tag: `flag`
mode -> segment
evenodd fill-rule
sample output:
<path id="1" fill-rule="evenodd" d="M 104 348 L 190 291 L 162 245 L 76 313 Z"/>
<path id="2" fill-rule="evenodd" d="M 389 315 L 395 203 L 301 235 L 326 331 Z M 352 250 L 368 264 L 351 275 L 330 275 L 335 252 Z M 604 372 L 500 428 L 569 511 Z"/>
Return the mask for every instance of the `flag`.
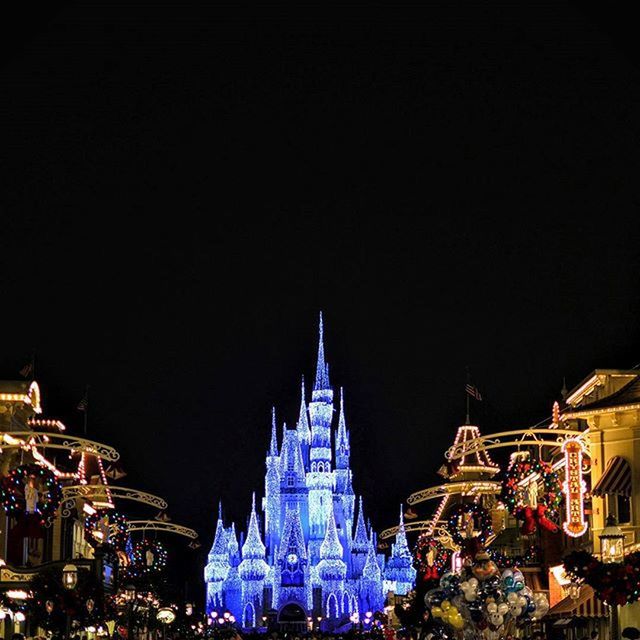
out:
<path id="1" fill-rule="evenodd" d="M 155 516 L 155 520 L 157 520 L 163 522 L 167 522 L 171 521 L 171 520 L 170 516 L 165 512 L 167 511 L 161 511 Z"/>
<path id="2" fill-rule="evenodd" d="M 192 549 L 196 549 L 202 546 L 198 541 L 191 541 L 193 542 L 189 543 L 188 547 Z"/>
<path id="3" fill-rule="evenodd" d="M 410 506 L 404 514 L 405 519 L 414 519 L 419 515 L 415 512 L 413 510 Z"/>
<path id="4" fill-rule="evenodd" d="M 77 406 L 77 410 L 82 412 L 86 412 L 88 409 L 88 393 L 86 390 L 85 393 L 83 397 L 80 401 Z"/>
<path id="5" fill-rule="evenodd" d="M 466 393 L 474 398 L 479 401 L 482 401 L 482 397 L 478 389 L 474 386 L 470 384 L 466 384 Z"/>
<path id="6" fill-rule="evenodd" d="M 26 364 L 20 369 L 19 373 L 22 377 L 27 378 L 32 374 L 33 370 L 33 361 L 31 361 Z"/>

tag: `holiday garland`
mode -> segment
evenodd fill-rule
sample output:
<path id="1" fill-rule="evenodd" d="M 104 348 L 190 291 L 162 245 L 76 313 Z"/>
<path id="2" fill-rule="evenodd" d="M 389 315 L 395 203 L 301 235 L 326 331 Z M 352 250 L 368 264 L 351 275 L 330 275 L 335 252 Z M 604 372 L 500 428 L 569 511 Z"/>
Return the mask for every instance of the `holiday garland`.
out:
<path id="1" fill-rule="evenodd" d="M 12 469 L 0 482 L 0 499 L 8 516 L 19 516 L 27 513 L 26 486 L 31 478 L 38 481 L 40 489 L 37 493 L 37 498 L 35 506 L 35 512 L 39 517 L 41 525 L 46 526 L 50 524 L 61 501 L 62 497 L 61 485 L 52 471 L 36 464 L 25 464 Z"/>
<path id="2" fill-rule="evenodd" d="M 134 544 L 131 555 L 131 563 L 128 568 L 128 573 L 130 577 L 139 577 L 159 573 L 165 569 L 167 560 L 167 552 L 162 543 L 156 540 L 144 539 Z M 147 552 L 151 552 L 151 557 L 147 558 Z"/>
<path id="3" fill-rule="evenodd" d="M 515 461 L 506 472 L 502 484 L 501 499 L 510 514 L 523 521 L 522 534 L 532 534 L 539 526 L 554 533 L 559 528 L 552 520 L 557 520 L 562 496 L 561 484 L 558 474 L 549 463 L 539 460 Z M 538 499 L 538 505 L 523 505 L 518 503 L 518 491 L 521 480 L 537 473 L 543 482 L 544 489 L 542 495 Z"/>
<path id="4" fill-rule="evenodd" d="M 109 543 L 117 550 L 124 550 L 129 537 L 127 520 L 125 516 L 111 509 L 100 509 L 85 517 L 85 538 L 94 547 L 104 543 Z M 107 540 L 103 539 L 94 535 L 98 528 L 99 523 L 106 515 L 109 530 Z"/>
<path id="5" fill-rule="evenodd" d="M 440 577 L 449 557 L 449 551 L 437 540 L 429 536 L 425 533 L 422 533 L 416 542 L 413 552 L 414 557 L 413 564 L 419 575 L 423 580 L 436 579 Z"/>
<path id="6" fill-rule="evenodd" d="M 448 522 L 448 530 L 454 543 L 461 546 L 467 538 L 462 535 L 465 530 L 464 518 L 472 517 L 474 524 L 478 525 L 478 534 L 472 538 L 482 545 L 493 533 L 490 515 L 488 511 L 480 505 L 475 503 L 462 503 L 454 506 L 449 513 Z M 462 516 L 462 526 L 459 521 Z"/>
<path id="7" fill-rule="evenodd" d="M 585 582 L 592 587 L 597 597 L 608 605 L 623 605 L 632 603 L 640 600 L 640 552 L 633 552 L 624 557 L 622 562 L 616 563 L 604 563 L 586 551 L 574 551 L 564 558 L 564 570 L 572 578 Z"/>

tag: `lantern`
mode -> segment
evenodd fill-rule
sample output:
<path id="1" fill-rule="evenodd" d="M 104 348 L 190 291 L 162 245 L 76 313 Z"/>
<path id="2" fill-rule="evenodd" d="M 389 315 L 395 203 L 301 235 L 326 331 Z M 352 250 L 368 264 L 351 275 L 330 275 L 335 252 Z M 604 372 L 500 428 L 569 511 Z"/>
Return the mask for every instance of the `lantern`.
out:
<path id="1" fill-rule="evenodd" d="M 136 590 L 134 585 L 130 584 L 129 584 L 124 587 L 124 594 L 125 598 L 128 602 L 132 602 L 135 600 L 136 594 Z"/>
<path id="2" fill-rule="evenodd" d="M 77 584 L 78 576 L 78 570 L 76 566 L 72 564 L 68 564 L 63 567 L 62 573 L 62 579 L 63 585 L 66 589 L 71 590 L 75 588 Z"/>
<path id="3" fill-rule="evenodd" d="M 617 525 L 615 516 L 608 514 L 606 522 L 606 526 L 599 536 L 601 545 L 602 562 L 607 563 L 619 562 L 623 559 L 624 553 L 624 533 Z"/>

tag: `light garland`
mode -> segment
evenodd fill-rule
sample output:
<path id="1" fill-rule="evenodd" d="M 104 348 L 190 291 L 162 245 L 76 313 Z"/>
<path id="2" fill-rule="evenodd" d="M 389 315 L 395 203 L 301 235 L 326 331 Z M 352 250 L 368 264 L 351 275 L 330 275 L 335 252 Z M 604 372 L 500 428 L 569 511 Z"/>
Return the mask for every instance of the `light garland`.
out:
<path id="1" fill-rule="evenodd" d="M 481 544 L 484 544 L 493 533 L 490 514 L 487 510 L 478 504 L 474 503 L 462 503 L 454 506 L 449 513 L 448 523 L 448 527 L 451 537 L 455 544 L 462 546 L 465 540 L 475 539 Z M 476 524 L 480 527 L 476 529 Z M 466 536 L 463 536 L 463 531 Z"/>
<path id="2" fill-rule="evenodd" d="M 164 546 L 160 541 L 147 539 L 146 538 L 133 545 L 131 556 L 131 562 L 127 569 L 127 573 L 129 577 L 133 578 L 152 575 L 160 573 L 166 568 L 167 558 L 167 552 Z"/>
<path id="3" fill-rule="evenodd" d="M 7 514 L 13 516 L 34 513 L 39 515 L 41 525 L 46 526 L 50 524 L 61 501 L 62 497 L 61 485 L 53 472 L 42 466 L 35 464 L 25 464 L 11 470 L 0 482 L 0 499 Z M 31 500 L 27 499 L 25 483 L 29 483 L 29 477 L 41 481 L 40 490 L 33 486 L 35 502 L 31 504 Z M 29 511 L 30 507 L 33 507 L 33 511 Z"/>

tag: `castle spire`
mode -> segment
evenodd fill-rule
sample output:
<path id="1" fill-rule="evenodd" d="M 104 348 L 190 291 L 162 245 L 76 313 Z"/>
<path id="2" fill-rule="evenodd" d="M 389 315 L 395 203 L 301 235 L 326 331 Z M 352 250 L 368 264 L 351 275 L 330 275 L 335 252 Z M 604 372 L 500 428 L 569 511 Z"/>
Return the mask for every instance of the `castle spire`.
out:
<path id="1" fill-rule="evenodd" d="M 272 424 L 271 439 L 269 453 L 270 456 L 277 457 L 278 455 L 278 448 L 277 441 L 276 426 L 275 407 L 272 407 Z"/>
<path id="2" fill-rule="evenodd" d="M 348 447 L 348 436 L 346 428 L 346 424 L 344 412 L 344 402 L 343 389 L 341 386 L 340 391 L 340 408 L 339 417 L 338 428 L 336 436 L 336 447 L 339 448 L 342 444 L 344 447 Z"/>
<path id="3" fill-rule="evenodd" d="M 394 545 L 394 551 L 393 555 L 397 557 L 402 557 L 411 556 L 411 553 L 408 547 L 404 522 L 404 518 L 402 504 L 400 507 L 400 515 L 398 531 L 396 535 L 396 541 Z"/>
<path id="4" fill-rule="evenodd" d="M 372 535 L 367 542 L 367 554 L 362 573 L 363 577 L 373 582 L 379 582 L 381 577 L 381 570 L 376 558 L 374 536 Z"/>
<path id="5" fill-rule="evenodd" d="M 327 528 L 324 539 L 320 547 L 320 557 L 325 560 L 342 560 L 343 548 L 338 536 L 334 513 L 333 505 L 332 503 L 329 509 Z"/>
<path id="6" fill-rule="evenodd" d="M 252 508 L 249 525 L 247 531 L 247 536 L 242 548 L 242 553 L 243 559 L 264 559 L 266 551 L 265 546 L 261 540 L 255 506 L 255 492 L 252 493 Z"/>
<path id="7" fill-rule="evenodd" d="M 354 550 L 362 552 L 366 551 L 368 540 L 367 532 L 364 520 L 364 516 L 362 500 L 362 496 L 359 496 L 359 502 L 358 515 L 355 534 L 353 541 L 353 546 Z"/>
<path id="8" fill-rule="evenodd" d="M 314 390 L 318 391 L 330 388 L 328 366 L 325 362 L 323 332 L 323 319 L 322 312 L 320 312 L 319 327 L 319 334 L 318 355 Z"/>
<path id="9" fill-rule="evenodd" d="M 310 427 L 308 418 L 307 409 L 305 398 L 305 385 L 304 376 L 303 374 L 301 384 L 301 399 L 299 415 L 297 423 L 297 430 L 299 439 L 301 443 L 310 444 L 311 436 Z"/>

